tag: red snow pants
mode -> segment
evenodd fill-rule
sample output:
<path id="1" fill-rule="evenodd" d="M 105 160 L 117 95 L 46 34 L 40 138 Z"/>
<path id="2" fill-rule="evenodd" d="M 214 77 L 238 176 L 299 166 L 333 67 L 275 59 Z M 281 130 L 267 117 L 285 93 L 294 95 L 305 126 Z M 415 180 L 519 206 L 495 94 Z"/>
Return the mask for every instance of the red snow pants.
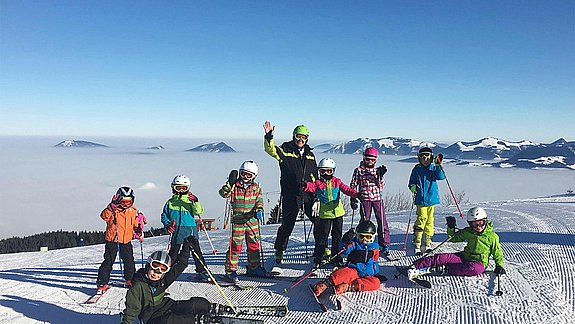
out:
<path id="1" fill-rule="evenodd" d="M 338 269 L 331 273 L 330 277 L 334 285 L 336 286 L 340 284 L 345 283 L 358 287 L 358 291 L 369 291 L 378 290 L 380 287 L 380 280 L 377 278 L 372 276 L 368 276 L 361 278 L 359 276 L 356 269 L 347 267 Z"/>

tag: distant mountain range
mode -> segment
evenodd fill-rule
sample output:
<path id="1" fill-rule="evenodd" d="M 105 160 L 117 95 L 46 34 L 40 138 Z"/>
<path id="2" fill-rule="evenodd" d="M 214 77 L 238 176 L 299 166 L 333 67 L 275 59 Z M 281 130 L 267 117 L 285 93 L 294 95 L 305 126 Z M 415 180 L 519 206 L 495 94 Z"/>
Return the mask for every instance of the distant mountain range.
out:
<path id="1" fill-rule="evenodd" d="M 446 147 L 436 143 L 396 137 L 387 137 L 378 139 L 360 138 L 337 145 L 322 144 L 321 148 L 328 148 L 322 151 L 318 145 L 314 148 L 324 153 L 351 154 L 360 154 L 368 147 L 375 147 L 381 153 L 391 155 L 416 155 L 419 149 L 425 146 L 433 148 L 434 154 L 443 154 L 447 163 L 454 163 L 464 165 L 502 167 L 539 168 L 567 168 L 575 170 L 575 142 L 569 142 L 562 138 L 550 144 L 542 144 L 529 141 L 512 142 L 492 137 L 488 137 L 472 142 L 457 142 Z M 417 162 L 416 157 L 400 160 L 406 162 Z M 478 163 L 477 160 L 486 160 Z"/>
<path id="2" fill-rule="evenodd" d="M 212 143 L 200 145 L 191 149 L 186 150 L 186 151 L 197 152 L 215 152 L 219 153 L 226 152 L 236 152 L 234 149 L 223 142 L 219 142 L 217 143 Z"/>
<path id="3" fill-rule="evenodd" d="M 87 141 L 79 140 L 65 140 L 53 146 L 56 147 L 79 148 L 89 148 L 104 147 L 108 147 L 108 146 L 100 144 Z"/>

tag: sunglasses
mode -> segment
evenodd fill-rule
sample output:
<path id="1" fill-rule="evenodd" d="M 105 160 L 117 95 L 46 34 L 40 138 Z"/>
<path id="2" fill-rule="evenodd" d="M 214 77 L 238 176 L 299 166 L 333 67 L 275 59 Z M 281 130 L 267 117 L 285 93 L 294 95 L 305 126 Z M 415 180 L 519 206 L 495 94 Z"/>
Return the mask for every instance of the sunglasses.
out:
<path id="1" fill-rule="evenodd" d="M 295 139 L 303 141 L 305 141 L 309 138 L 307 137 L 309 136 L 301 134 L 297 134 L 293 137 L 295 137 Z"/>
<path id="2" fill-rule="evenodd" d="M 329 175 L 333 174 L 334 170 L 332 169 L 319 169 L 319 173 L 322 175 L 327 174 L 325 175 Z"/>
<path id="3" fill-rule="evenodd" d="M 429 158 L 433 155 L 430 153 L 422 153 L 418 155 L 420 156 L 418 157 L 425 158 Z"/>
<path id="4" fill-rule="evenodd" d="M 246 171 L 241 171 L 240 174 L 241 177 L 247 180 L 254 178 L 254 174 L 250 172 Z"/>
<path id="5" fill-rule="evenodd" d="M 170 267 L 169 266 L 158 261 L 153 261 L 150 265 L 154 272 L 158 273 L 163 274 L 169 271 Z"/>
<path id="6" fill-rule="evenodd" d="M 486 224 L 486 220 L 484 219 L 480 220 L 478 220 L 476 221 L 470 222 L 470 226 L 473 228 L 477 228 L 484 227 Z"/>
<path id="7" fill-rule="evenodd" d="M 364 156 L 363 160 L 367 162 L 370 161 L 368 162 L 373 162 L 377 161 L 377 158 L 372 157 Z"/>
<path id="8" fill-rule="evenodd" d="M 180 193 L 188 191 L 188 186 L 181 185 L 177 185 L 173 187 L 176 192 L 180 192 Z"/>
<path id="9" fill-rule="evenodd" d="M 357 237 L 361 240 L 372 240 L 372 239 L 374 236 L 374 234 L 366 233 L 357 233 Z"/>

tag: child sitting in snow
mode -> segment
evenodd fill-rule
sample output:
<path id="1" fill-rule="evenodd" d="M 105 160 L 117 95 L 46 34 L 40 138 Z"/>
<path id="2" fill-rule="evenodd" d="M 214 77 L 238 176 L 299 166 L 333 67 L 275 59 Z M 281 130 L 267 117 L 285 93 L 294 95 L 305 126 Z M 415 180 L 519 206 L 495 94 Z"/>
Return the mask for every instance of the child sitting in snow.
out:
<path id="1" fill-rule="evenodd" d="M 467 214 L 467 221 L 469 226 L 455 233 L 456 222 L 453 216 L 447 217 L 449 242 L 468 242 L 463 251 L 458 253 L 442 253 L 420 259 L 415 262 L 413 267 L 407 270 L 410 280 L 426 274 L 433 273 L 463 276 L 475 276 L 484 273 L 489 261 L 489 257 L 492 256 L 495 262 L 495 268 L 494 273 L 499 275 L 507 273 L 503 267 L 503 254 L 498 235 L 493 230 L 493 222 L 487 219 L 486 211 L 480 207 L 474 207 L 469 210 Z"/>
<path id="2" fill-rule="evenodd" d="M 336 294 L 341 294 L 348 291 L 371 291 L 379 289 L 380 285 L 380 279 L 374 276 L 379 275 L 379 267 L 378 260 L 380 251 L 379 246 L 375 241 L 376 231 L 376 227 L 371 221 L 362 221 L 357 225 L 355 237 L 353 237 L 354 231 L 348 231 L 342 241 L 341 248 L 346 250 L 341 253 L 348 255 L 346 267 L 341 268 L 334 271 L 330 275 L 313 286 L 314 294 L 319 297 L 329 287 L 334 286 L 334 290 Z"/>
<path id="3" fill-rule="evenodd" d="M 259 249 L 260 239 L 259 224 L 263 222 L 263 202 L 261 190 L 258 184 L 254 182 L 258 172 L 258 166 L 252 161 L 244 161 L 240 167 L 239 172 L 239 179 L 237 170 L 231 170 L 227 183 L 219 190 L 219 194 L 224 198 L 231 198 L 232 215 L 231 219 L 232 225 L 232 235 L 230 239 L 230 247 L 226 255 L 225 272 L 225 278 L 231 282 L 237 282 L 238 278 L 237 274 L 239 255 L 242 250 L 242 243 L 245 237 L 247 245 L 247 257 L 248 261 L 247 276 L 266 277 L 267 273 L 261 265 Z"/>
<path id="4" fill-rule="evenodd" d="M 126 307 L 121 314 L 121 324 L 132 324 L 137 317 L 141 323 L 194 323 L 206 317 L 229 311 L 227 306 L 210 303 L 207 299 L 200 297 L 193 297 L 188 300 L 175 301 L 167 296 L 166 290 L 179 276 L 187 267 L 191 249 L 196 254 L 200 253 L 198 241 L 195 236 L 189 236 L 184 242 L 176 261 L 172 264 L 169 254 L 164 251 L 156 251 L 149 256 L 145 267 L 138 270 L 134 277 L 133 286 L 127 291 L 125 302 Z"/>
<path id="5" fill-rule="evenodd" d="M 305 184 L 304 191 L 309 192 L 315 192 L 320 204 L 319 214 L 320 220 L 315 225 L 314 232 L 314 236 L 316 240 L 313 257 L 313 261 L 316 266 L 321 264 L 324 253 L 327 246 L 328 236 L 331 230 L 332 240 L 331 254 L 336 255 L 339 251 L 339 246 L 342 236 L 343 217 L 345 213 L 340 197 L 342 192 L 347 195 L 356 199 L 358 192 L 346 185 L 338 178 L 334 176 L 336 165 L 333 159 L 325 158 L 320 161 L 318 166 L 320 179 Z M 338 256 L 332 261 L 335 265 L 341 263 L 341 257 Z"/>

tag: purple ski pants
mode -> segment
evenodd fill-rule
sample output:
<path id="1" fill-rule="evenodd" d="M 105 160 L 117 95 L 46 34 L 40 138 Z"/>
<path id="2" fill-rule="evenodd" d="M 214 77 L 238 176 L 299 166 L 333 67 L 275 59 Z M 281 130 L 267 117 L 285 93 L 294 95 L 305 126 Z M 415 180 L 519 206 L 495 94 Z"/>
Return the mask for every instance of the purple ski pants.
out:
<path id="1" fill-rule="evenodd" d="M 360 212 L 362 219 L 370 221 L 371 216 L 371 212 L 373 208 L 377 224 L 378 240 L 378 244 L 381 246 L 390 246 L 390 234 L 386 217 L 385 212 L 385 208 L 384 203 L 380 200 L 375 201 L 361 201 L 361 208 Z"/>
<path id="2" fill-rule="evenodd" d="M 475 276 L 483 273 L 485 270 L 483 263 L 476 261 L 465 261 L 460 253 L 442 253 L 426 257 L 415 262 L 414 264 L 416 268 L 422 268 L 431 266 L 448 265 L 448 274 L 458 276 Z"/>

